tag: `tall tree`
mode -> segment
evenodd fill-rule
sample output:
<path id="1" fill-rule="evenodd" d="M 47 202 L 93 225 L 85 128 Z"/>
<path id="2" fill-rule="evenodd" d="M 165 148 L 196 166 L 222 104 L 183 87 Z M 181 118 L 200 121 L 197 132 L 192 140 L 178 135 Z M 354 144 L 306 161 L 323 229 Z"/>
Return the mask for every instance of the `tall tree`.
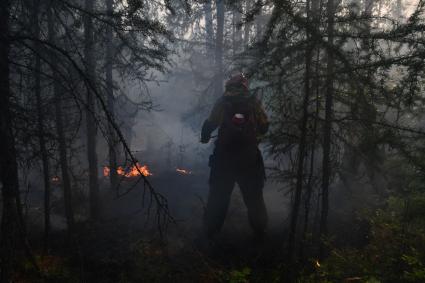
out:
<path id="1" fill-rule="evenodd" d="M 305 159 L 307 151 L 307 143 L 309 108 L 310 97 L 311 93 L 310 88 L 311 75 L 312 47 L 309 34 L 309 30 L 306 30 L 306 41 L 308 45 L 306 49 L 305 56 L 304 92 L 304 96 L 302 106 L 302 117 L 300 123 L 300 138 L 298 148 L 298 153 L 296 175 L 296 184 L 293 205 L 291 213 L 291 218 L 288 245 L 288 251 L 291 273 L 295 273 L 296 272 L 295 263 L 296 259 L 295 250 L 295 237 L 297 229 L 298 217 L 300 210 L 302 192 L 303 188 L 304 178 Z M 306 19 L 308 23 L 310 19 L 310 0 L 307 0 L 306 5 Z M 290 280 L 293 281 L 293 274 L 290 275 Z"/>
<path id="2" fill-rule="evenodd" d="M 224 32 L 224 13 L 225 11 L 224 0 L 216 0 L 217 22 L 216 38 L 215 47 L 215 62 L 216 68 L 215 81 L 215 96 L 218 97 L 222 95 L 223 91 L 223 82 L 224 78 L 223 69 L 223 54 Z"/>
<path id="3" fill-rule="evenodd" d="M 39 0 L 33 0 L 32 12 L 34 35 L 35 39 L 34 44 L 35 57 L 34 74 L 34 91 L 36 100 L 37 118 L 37 129 L 39 142 L 39 146 L 42 164 L 42 170 L 44 186 L 44 249 L 47 253 L 49 239 L 50 225 L 50 190 L 49 165 L 49 161 L 46 144 L 44 124 L 45 122 L 43 108 L 43 103 L 41 95 L 41 60 L 40 55 L 42 51 L 41 45 L 39 41 L 40 37 L 40 23 L 39 18 L 41 1 Z"/>
<path id="4" fill-rule="evenodd" d="M 403 10 L 402 0 L 397 0 L 396 3 L 395 8 L 395 12 L 394 14 L 396 19 L 399 21 L 403 18 L 403 13 L 402 8 Z"/>
<path id="5" fill-rule="evenodd" d="M 213 26 L 212 5 L 212 0 L 206 0 L 204 4 L 205 24 L 205 31 L 206 39 L 205 37 L 206 43 L 206 50 L 207 58 L 211 58 L 213 56 L 214 34 Z"/>
<path id="6" fill-rule="evenodd" d="M 263 16 L 264 18 L 262 6 L 260 6 L 258 12 L 257 16 L 255 19 L 256 38 L 256 41 L 261 41 L 263 34 L 263 29 L 264 23 Z"/>
<path id="7" fill-rule="evenodd" d="M 9 80 L 10 78 L 9 57 L 10 49 L 10 32 L 9 28 L 10 12 L 10 0 L 0 1 L 0 180 L 2 184 L 2 205 L 1 234 L 0 245 L 1 261 L 0 282 L 11 282 L 12 268 L 15 258 L 16 240 L 19 232 L 18 201 L 19 188 L 18 173 L 14 135 L 12 127 L 14 122 L 12 117 L 10 100 L 11 96 Z"/>
<path id="8" fill-rule="evenodd" d="M 90 217 L 95 221 L 99 219 L 100 209 L 99 193 L 98 174 L 97 149 L 97 129 L 95 117 L 96 113 L 95 95 L 91 87 L 95 86 L 95 74 L 94 39 L 94 27 L 93 22 L 94 4 L 95 0 L 85 0 L 84 29 L 84 55 L 85 71 L 89 82 L 92 86 L 87 85 L 86 116 L 87 138 L 87 154 L 89 169 L 89 193 Z"/>
<path id="9" fill-rule="evenodd" d="M 55 111 L 55 122 L 57 139 L 58 143 L 59 159 L 61 171 L 61 183 L 63 188 L 64 196 L 65 213 L 68 229 L 73 234 L 74 222 L 74 215 L 72 203 L 72 193 L 67 151 L 67 145 L 64 127 L 64 123 L 62 101 L 63 97 L 61 97 L 61 86 L 59 80 L 60 67 L 58 63 L 58 59 L 54 50 L 50 50 L 50 58 L 49 63 L 51 70 L 51 74 L 53 81 L 53 91 Z M 53 15 L 54 10 L 56 6 L 54 0 L 50 0 L 50 5 L 46 5 L 47 9 L 48 40 L 50 44 L 55 45 L 57 44 L 56 26 L 56 22 Z"/>
<path id="10" fill-rule="evenodd" d="M 233 51 L 233 55 L 237 54 L 240 50 L 240 49 L 242 42 L 242 31 L 240 26 L 242 17 L 241 16 L 242 7 L 241 3 L 235 3 L 232 12 L 232 33 Z"/>
<path id="11" fill-rule="evenodd" d="M 243 41 L 245 48 L 247 48 L 250 42 L 250 35 L 252 23 L 249 21 L 245 23 L 244 28 L 244 36 Z M 252 7 L 252 0 L 246 0 L 245 3 L 245 13 L 247 14 L 250 10 Z"/>
<path id="12" fill-rule="evenodd" d="M 319 121 L 318 117 L 320 112 L 321 101 L 320 96 L 319 67 L 320 63 L 320 49 L 316 47 L 316 42 L 312 40 L 307 27 L 306 28 L 306 38 L 308 43 L 306 51 L 306 71 L 305 84 L 310 81 L 312 85 L 305 86 L 311 89 L 310 90 L 311 94 L 315 93 L 315 112 L 314 114 L 316 118 L 313 122 L 313 126 L 311 132 L 312 139 L 310 143 L 309 170 L 306 186 L 304 200 L 304 215 L 302 237 L 300 248 L 300 258 L 303 259 L 305 247 L 307 243 L 307 237 L 310 219 L 311 201 L 313 194 L 314 187 L 313 180 L 315 176 L 315 167 L 317 131 Z M 307 26 L 318 26 L 320 23 L 320 0 L 309 0 L 306 6 L 307 10 L 307 21 L 306 19 Z M 312 61 L 313 57 L 317 57 L 314 63 L 314 70 Z"/>
<path id="13" fill-rule="evenodd" d="M 113 120 L 115 117 L 115 102 L 113 84 L 113 35 L 112 28 L 113 4 L 113 0 L 106 0 L 106 6 L 107 14 L 108 18 L 111 23 L 107 25 L 106 30 L 106 82 L 107 100 L 108 110 Z M 113 189 L 116 189 L 118 185 L 117 164 L 116 141 L 117 139 L 112 125 L 108 124 L 108 138 L 109 154 L 110 176 L 110 182 Z"/>
<path id="14" fill-rule="evenodd" d="M 323 152 L 322 175 L 321 209 L 320 230 L 320 257 L 323 258 L 325 254 L 325 239 L 328 233 L 328 225 L 327 221 L 329 208 L 329 189 L 331 174 L 331 156 L 332 134 L 333 105 L 334 87 L 334 55 L 333 51 L 330 47 L 334 45 L 334 21 L 335 13 L 334 0 L 328 0 L 327 7 L 327 34 L 329 46 L 327 50 L 327 65 L 326 82 L 325 105 L 325 119 L 323 127 Z"/>

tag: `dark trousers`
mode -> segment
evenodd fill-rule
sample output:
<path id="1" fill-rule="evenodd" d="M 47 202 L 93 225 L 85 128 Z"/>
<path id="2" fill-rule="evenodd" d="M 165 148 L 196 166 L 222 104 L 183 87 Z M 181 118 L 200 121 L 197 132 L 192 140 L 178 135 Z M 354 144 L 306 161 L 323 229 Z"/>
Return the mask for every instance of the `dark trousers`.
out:
<path id="1" fill-rule="evenodd" d="M 263 197 L 264 177 L 264 167 L 260 151 L 256 148 L 235 152 L 227 152 L 216 148 L 213 155 L 210 158 L 210 164 L 211 170 L 209 183 L 210 187 L 207 205 L 204 217 L 204 225 L 208 236 L 212 236 L 221 230 L 226 216 L 230 201 L 231 195 L 236 182 L 240 187 L 244 202 L 247 208 L 249 221 L 254 233 L 260 237 L 264 234 L 267 224 L 267 213 Z"/>

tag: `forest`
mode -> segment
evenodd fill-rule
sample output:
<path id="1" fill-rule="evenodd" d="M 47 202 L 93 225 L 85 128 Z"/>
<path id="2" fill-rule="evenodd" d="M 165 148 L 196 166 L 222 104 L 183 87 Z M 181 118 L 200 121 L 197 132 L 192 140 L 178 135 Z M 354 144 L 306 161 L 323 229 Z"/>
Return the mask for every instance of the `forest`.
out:
<path id="1" fill-rule="evenodd" d="M 425 282 L 425 0 L 0 0 L 0 282 L 115 282 L 224 282 L 237 283 L 260 282 L 355 282 L 374 283 Z M 227 118 L 211 127 L 214 112 L 232 89 L 235 79 L 246 95 L 264 115 L 267 126 L 261 136 L 256 132 L 254 147 L 264 166 L 253 172 L 247 163 L 230 159 L 242 146 L 224 156 L 220 167 L 217 158 Z M 237 186 L 213 202 L 214 186 L 226 182 L 217 172 L 228 175 L 235 164 Z M 205 226 L 216 207 L 222 207 L 224 225 L 211 237 L 205 235 Z M 263 167 L 258 197 L 251 194 L 257 183 L 249 181 Z M 258 201 L 266 209 L 263 219 L 256 214 Z M 231 122 L 246 118 L 235 112 Z"/>

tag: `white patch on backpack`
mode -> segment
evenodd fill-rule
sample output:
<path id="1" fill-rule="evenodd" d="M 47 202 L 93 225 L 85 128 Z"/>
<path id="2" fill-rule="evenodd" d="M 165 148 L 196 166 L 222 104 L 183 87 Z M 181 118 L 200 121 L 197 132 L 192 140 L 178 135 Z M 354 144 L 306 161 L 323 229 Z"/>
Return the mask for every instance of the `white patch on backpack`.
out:
<path id="1" fill-rule="evenodd" d="M 245 123 L 245 116 L 243 114 L 237 113 L 235 114 L 234 115 L 232 119 L 233 124 L 240 125 L 244 123 Z"/>

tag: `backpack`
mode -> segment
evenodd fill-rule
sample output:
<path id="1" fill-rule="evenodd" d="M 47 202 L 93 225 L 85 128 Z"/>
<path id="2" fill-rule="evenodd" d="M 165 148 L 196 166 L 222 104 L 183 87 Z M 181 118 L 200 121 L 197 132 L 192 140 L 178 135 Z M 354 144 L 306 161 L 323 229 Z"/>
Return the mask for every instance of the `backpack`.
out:
<path id="1" fill-rule="evenodd" d="M 257 146 L 257 134 L 255 112 L 255 96 L 244 96 L 239 95 L 235 96 L 223 96 L 223 119 L 218 134 L 218 142 L 219 144 L 228 148 L 234 149 L 251 145 Z"/>

